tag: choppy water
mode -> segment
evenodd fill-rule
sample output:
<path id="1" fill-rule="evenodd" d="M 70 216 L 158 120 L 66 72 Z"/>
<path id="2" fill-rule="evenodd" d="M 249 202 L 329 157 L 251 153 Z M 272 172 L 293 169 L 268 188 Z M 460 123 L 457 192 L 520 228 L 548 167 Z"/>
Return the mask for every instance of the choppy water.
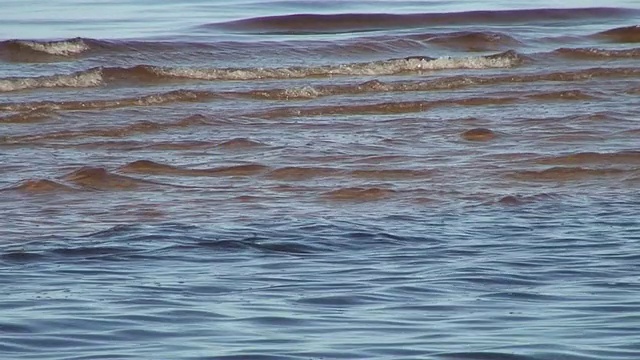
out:
<path id="1" fill-rule="evenodd" d="M 97 2 L 65 0 L 49 5 L 34 1 L 4 1 L 0 33 L 0 175 L 0 358 L 5 359 L 628 359 L 640 359 L 640 192 L 640 47 L 640 8 L 635 1 L 614 1 L 599 9 L 580 2 L 555 2 L 343 1 L 211 1 Z"/>

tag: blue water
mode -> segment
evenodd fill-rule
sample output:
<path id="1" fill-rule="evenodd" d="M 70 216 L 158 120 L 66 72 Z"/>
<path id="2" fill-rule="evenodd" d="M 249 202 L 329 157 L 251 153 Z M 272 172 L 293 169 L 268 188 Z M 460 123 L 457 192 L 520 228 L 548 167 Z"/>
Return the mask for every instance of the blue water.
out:
<path id="1" fill-rule="evenodd" d="M 583 360 L 640 358 L 640 194 L 639 110 L 640 10 L 637 1 L 618 0 L 604 4 L 570 2 L 381 0 L 377 1 L 26 1 L 3 1 L 0 30 L 0 359 L 348 359 Z"/>

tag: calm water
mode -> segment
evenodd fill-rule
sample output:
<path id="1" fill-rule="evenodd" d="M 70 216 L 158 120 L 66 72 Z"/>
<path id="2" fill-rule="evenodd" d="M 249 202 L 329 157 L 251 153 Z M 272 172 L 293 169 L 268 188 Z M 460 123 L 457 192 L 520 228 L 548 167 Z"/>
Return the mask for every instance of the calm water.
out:
<path id="1" fill-rule="evenodd" d="M 0 33 L 0 359 L 455 359 L 581 360 L 640 359 L 640 7 L 637 1 L 614 0 L 601 9 L 586 1 L 404 1 L 174 1 L 4 0 Z"/>

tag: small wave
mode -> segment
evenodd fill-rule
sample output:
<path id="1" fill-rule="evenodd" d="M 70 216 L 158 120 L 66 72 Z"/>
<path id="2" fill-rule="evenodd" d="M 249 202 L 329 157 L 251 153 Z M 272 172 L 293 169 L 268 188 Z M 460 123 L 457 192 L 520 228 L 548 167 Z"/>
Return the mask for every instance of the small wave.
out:
<path id="1" fill-rule="evenodd" d="M 323 194 L 323 197 L 331 200 L 344 201 L 371 201 L 382 200 L 391 197 L 396 193 L 394 190 L 375 187 L 370 188 L 354 187 L 350 187 L 330 191 Z"/>
<path id="2" fill-rule="evenodd" d="M 184 128 L 209 124 L 206 118 L 200 115 L 193 115 L 175 122 L 165 123 L 161 123 L 149 121 L 143 121 L 120 127 L 98 129 L 76 130 L 69 130 L 40 134 L 24 135 L 0 138 L 1 141 L 7 143 L 14 143 L 60 139 L 66 139 L 90 137 L 124 137 L 136 134 L 155 132 L 175 128 Z"/>
<path id="3" fill-rule="evenodd" d="M 263 147 L 267 145 L 257 141 L 246 138 L 233 138 L 235 139 L 228 140 L 220 143 L 215 146 L 217 147 L 231 150 L 236 149 L 246 149 L 250 148 Z"/>
<path id="4" fill-rule="evenodd" d="M 260 164 L 247 164 L 205 169 L 191 169 L 158 163 L 148 160 L 139 160 L 130 163 L 120 168 L 119 171 L 127 173 L 157 174 L 164 175 L 195 176 L 250 176 L 262 173 L 268 169 L 268 167 Z"/>
<path id="5" fill-rule="evenodd" d="M 623 175 L 628 172 L 627 170 L 611 168 L 597 169 L 578 167 L 553 167 L 551 168 L 539 171 L 533 170 L 520 171 L 509 174 L 509 177 L 519 180 L 532 181 L 573 181 L 593 179 L 604 178 Z"/>
<path id="6" fill-rule="evenodd" d="M 507 195 L 500 198 L 497 202 L 498 204 L 510 206 L 521 205 L 533 203 L 543 201 L 555 200 L 560 198 L 560 196 L 556 194 L 542 193 L 541 194 L 529 195 Z"/>
<path id="7" fill-rule="evenodd" d="M 493 139 L 497 136 L 496 133 L 489 129 L 485 128 L 474 128 L 463 132 L 460 136 L 464 139 L 470 141 L 488 141 Z"/>
<path id="8" fill-rule="evenodd" d="M 244 93 L 249 96 L 260 99 L 290 100 L 316 98 L 326 96 L 353 94 L 385 92 L 403 92 L 459 89 L 465 87 L 511 83 L 522 83 L 546 81 L 560 81 L 564 82 L 579 81 L 584 81 L 595 78 L 635 77 L 640 76 L 640 68 L 592 68 L 580 70 L 561 72 L 495 76 L 458 76 L 440 77 L 436 79 L 424 81 L 406 81 L 386 82 L 378 80 L 373 80 L 358 84 L 305 86 L 298 88 L 256 90 Z"/>
<path id="9" fill-rule="evenodd" d="M 420 112 L 427 111 L 436 107 L 449 106 L 478 106 L 508 104 L 535 98 L 545 94 L 527 94 L 521 96 L 499 97 L 480 97 L 446 100 L 422 101 L 406 101 L 402 102 L 398 101 L 369 104 L 340 105 L 309 107 L 308 106 L 284 107 L 264 112 L 257 115 L 266 118 L 280 118 L 304 116 L 348 115 L 361 114 L 390 114 Z"/>
<path id="10" fill-rule="evenodd" d="M 42 52 L 47 54 L 59 56 L 71 56 L 79 54 L 89 50 L 89 45 L 81 38 L 58 41 L 49 41 L 45 42 L 41 41 L 37 41 L 15 40 L 15 44 L 19 47 L 26 47 L 34 51 Z"/>
<path id="11" fill-rule="evenodd" d="M 1 190 L 4 191 L 8 191 L 12 190 L 29 194 L 37 194 L 46 193 L 65 192 L 77 190 L 66 185 L 50 180 L 44 179 L 30 179 L 22 182 L 14 186 L 9 187 Z"/>
<path id="12" fill-rule="evenodd" d="M 289 167 L 285 167 L 273 170 L 269 173 L 269 177 L 276 180 L 288 180 L 292 181 L 301 180 L 306 180 L 319 177 L 326 178 L 324 177 L 334 176 L 343 173 L 341 170 L 327 167 L 306 167 L 293 166 Z"/>
<path id="13" fill-rule="evenodd" d="M 397 74 L 401 73 L 453 69 L 471 69 L 506 68 L 518 65 L 523 60 L 522 56 L 511 50 L 493 55 L 455 58 L 450 57 L 434 58 L 423 56 L 414 56 L 405 58 L 380 61 L 311 67 L 263 68 L 223 69 L 168 68 L 147 66 L 144 70 L 160 77 L 175 78 L 183 78 L 199 80 L 242 80 L 277 79 L 340 76 L 353 76 L 364 75 L 368 76 Z"/>
<path id="14" fill-rule="evenodd" d="M 211 100 L 217 96 L 215 93 L 206 91 L 184 90 L 176 90 L 167 92 L 134 97 L 104 100 L 60 101 L 62 102 L 47 101 L 9 103 L 0 104 L 0 110 L 9 111 L 27 111 L 31 112 L 49 110 L 94 110 L 109 109 L 129 107 L 140 107 L 182 102 L 193 102 Z"/>
<path id="15" fill-rule="evenodd" d="M 576 165 L 613 164 L 631 164 L 635 165 L 640 164 L 640 151 L 628 150 L 630 151 L 624 151 L 608 153 L 588 152 L 582 152 L 573 154 L 545 157 L 537 160 L 537 163 L 551 165 Z"/>
<path id="16" fill-rule="evenodd" d="M 596 97 L 585 92 L 580 90 L 568 90 L 564 91 L 559 91 L 547 92 L 536 94 L 528 96 L 533 99 L 540 100 L 584 100 L 595 99 Z"/>
<path id="17" fill-rule="evenodd" d="M 594 35 L 595 37 L 605 39 L 612 42 L 621 43 L 635 43 L 640 42 L 640 25 L 633 25 L 635 26 L 621 27 L 601 32 Z"/>
<path id="18" fill-rule="evenodd" d="M 569 58 L 591 60 L 595 59 L 640 58 L 640 48 L 626 49 L 616 49 L 608 50 L 610 49 L 587 48 L 561 48 L 554 51 L 553 53 Z"/>
<path id="19" fill-rule="evenodd" d="M 450 33 L 432 36 L 424 40 L 426 42 L 448 48 L 459 49 L 470 51 L 493 51 L 515 46 L 521 45 L 520 41 L 508 35 L 495 32 L 478 32 L 466 31 L 462 32 Z M 413 40 L 417 36 L 408 36 Z"/>
<path id="20" fill-rule="evenodd" d="M 451 13 L 389 14 L 381 13 L 323 14 L 300 14 L 260 17 L 204 25 L 204 27 L 231 31 L 270 34 L 310 34 L 337 33 L 391 29 L 412 28 L 443 25 L 464 24 L 510 24 L 553 21 L 565 21 L 608 18 L 621 18 L 628 17 L 637 12 L 636 10 L 617 8 L 568 8 L 566 9 L 534 9 L 516 10 L 474 11 Z"/>
<path id="21" fill-rule="evenodd" d="M 351 171 L 351 176 L 359 178 L 378 180 L 397 180 L 420 179 L 430 178 L 433 174 L 433 171 L 425 170 L 397 169 L 360 169 Z"/>
<path id="22" fill-rule="evenodd" d="M 435 58 L 418 56 L 380 61 L 311 67 L 261 68 L 181 68 L 140 65 L 128 68 L 119 67 L 103 68 L 94 68 L 69 74 L 36 77 L 14 78 L 0 78 L 0 92 L 45 88 L 86 87 L 95 87 L 107 84 L 132 83 L 139 84 L 152 84 L 181 79 L 190 80 L 221 81 L 300 78 L 342 76 L 362 76 L 391 75 L 404 73 L 453 69 L 477 69 L 514 67 L 520 63 L 524 57 L 511 50 L 494 55 L 456 58 L 449 57 Z M 312 93 L 306 96 L 315 96 Z"/>
<path id="23" fill-rule="evenodd" d="M 104 168 L 100 167 L 82 167 L 62 177 L 62 180 L 72 183 L 84 189 L 93 190 L 125 190 L 138 189 L 145 186 L 156 185 L 163 185 L 158 183 L 111 173 Z"/>
<path id="24" fill-rule="evenodd" d="M 4 116 L 0 116 L 0 123 L 34 123 L 43 121 L 49 118 L 53 113 L 50 111 L 39 109 L 30 110 Z M 2 106 L 0 104 L 0 109 Z"/>
<path id="25" fill-rule="evenodd" d="M 66 75 L 58 75 L 34 77 L 24 77 L 0 78 L 0 92 L 7 92 L 32 89 L 45 88 L 77 88 L 96 87 L 104 84 L 102 74 L 99 68 L 87 71 L 82 71 Z"/>

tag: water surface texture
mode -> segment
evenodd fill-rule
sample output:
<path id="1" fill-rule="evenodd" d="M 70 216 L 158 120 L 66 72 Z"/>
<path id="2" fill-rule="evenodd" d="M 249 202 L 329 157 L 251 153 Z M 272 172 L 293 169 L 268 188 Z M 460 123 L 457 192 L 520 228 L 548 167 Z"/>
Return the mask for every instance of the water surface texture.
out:
<path id="1" fill-rule="evenodd" d="M 290 359 L 583 360 L 640 358 L 640 10 L 637 1 L 570 2 L 381 0 L 377 1 L 142 1 L 4 1 L 0 26 L 0 347 L 1 359 Z"/>

